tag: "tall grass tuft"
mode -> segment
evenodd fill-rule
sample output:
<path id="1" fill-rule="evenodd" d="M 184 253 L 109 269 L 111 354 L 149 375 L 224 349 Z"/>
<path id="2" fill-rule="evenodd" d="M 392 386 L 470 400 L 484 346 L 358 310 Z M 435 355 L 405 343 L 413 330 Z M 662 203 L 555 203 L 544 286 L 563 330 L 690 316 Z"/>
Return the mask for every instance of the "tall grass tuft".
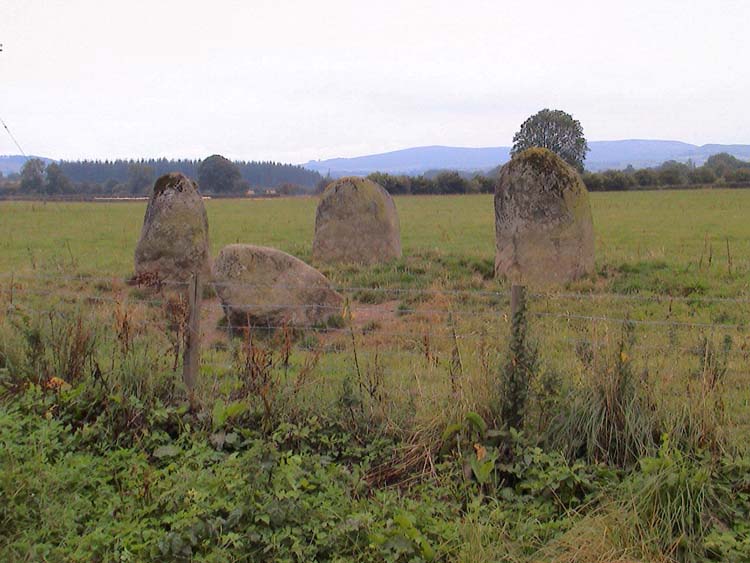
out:
<path id="1" fill-rule="evenodd" d="M 725 378 L 728 371 L 728 365 L 732 342 L 730 337 L 724 337 L 719 346 L 706 336 L 702 336 L 693 353 L 698 358 L 698 365 L 686 385 L 686 396 L 688 400 L 682 402 L 669 413 L 668 428 L 672 443 L 683 452 L 694 454 L 708 452 L 716 458 L 728 452 L 729 446 L 725 430 L 728 424 L 728 419 L 723 399 Z"/>
<path id="2" fill-rule="evenodd" d="M 697 460 L 680 452 L 665 438 L 656 456 L 640 459 L 640 472 L 634 472 L 624 484 L 626 504 L 635 514 L 635 527 L 640 537 L 650 539 L 657 549 L 674 559 L 683 562 L 703 561 L 705 556 L 704 540 L 713 523 L 712 515 L 722 512 L 720 496 L 717 490 L 717 482 L 713 475 L 713 466 L 709 460 Z"/>
<path id="3" fill-rule="evenodd" d="M 548 437 L 549 445 L 565 452 L 569 458 L 582 458 L 595 463 L 604 463 L 620 467 L 632 467 L 640 457 L 655 453 L 663 429 L 656 407 L 651 398 L 647 375 L 637 376 L 634 372 L 629 353 L 633 343 L 633 327 L 631 323 L 626 323 L 613 355 L 603 367 L 592 363 L 588 379 L 581 385 L 572 389 L 564 407 L 551 422 Z"/>
<path id="4" fill-rule="evenodd" d="M 59 314 L 51 312 L 40 315 L 17 313 L 10 320 L 17 334 L 21 336 L 23 354 L 19 359 L 17 352 L 15 363 L 12 367 L 12 377 L 17 381 L 24 381 L 45 385 L 54 378 L 70 383 L 74 383 L 82 379 L 92 366 L 96 351 L 96 334 L 89 322 L 84 319 L 82 311 L 78 310 L 67 314 Z M 5 363 L 9 363 L 10 354 L 3 353 Z"/>

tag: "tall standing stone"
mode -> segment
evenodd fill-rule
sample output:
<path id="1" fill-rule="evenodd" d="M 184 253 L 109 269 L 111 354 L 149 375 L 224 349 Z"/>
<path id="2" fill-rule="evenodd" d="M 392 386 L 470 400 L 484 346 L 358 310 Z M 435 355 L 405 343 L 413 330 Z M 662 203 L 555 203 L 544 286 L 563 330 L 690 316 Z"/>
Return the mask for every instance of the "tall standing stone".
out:
<path id="1" fill-rule="evenodd" d="M 546 149 L 532 148 L 517 155 L 501 169 L 495 192 L 496 257 L 495 264 L 496 276 L 506 277 L 513 283 L 537 286 L 546 286 L 562 284 L 592 273 L 594 269 L 594 231 L 588 193 L 579 175 L 557 155 Z"/>
<path id="2" fill-rule="evenodd" d="M 327 263 L 349 263 L 372 264 L 390 261 L 401 257 L 400 225 L 394 201 L 388 192 L 381 186 L 367 179 L 354 177 L 347 177 L 335 181 L 326 188 L 317 207 L 313 248 L 313 259 L 318 262 Z"/>
<path id="3" fill-rule="evenodd" d="M 147 207 L 140 237 L 135 252 L 135 268 L 136 276 L 157 276 L 159 280 L 172 281 L 187 281 L 195 271 L 210 275 L 208 225 L 207 215 L 202 198 L 194 181 L 179 173 L 171 173 L 157 178 Z"/>

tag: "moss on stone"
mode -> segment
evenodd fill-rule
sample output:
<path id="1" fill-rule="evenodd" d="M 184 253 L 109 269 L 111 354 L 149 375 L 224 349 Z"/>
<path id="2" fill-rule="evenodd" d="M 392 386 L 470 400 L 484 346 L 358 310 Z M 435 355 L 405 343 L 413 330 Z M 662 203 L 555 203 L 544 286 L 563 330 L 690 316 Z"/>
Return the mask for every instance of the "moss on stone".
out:
<path id="1" fill-rule="evenodd" d="M 532 148 L 517 155 L 502 168 L 495 195 L 496 250 L 495 270 L 497 275 L 506 277 L 514 282 L 541 287 L 563 283 L 576 279 L 593 271 L 594 235 L 588 193 L 579 175 L 557 155 L 546 149 Z"/>
<path id="2" fill-rule="evenodd" d="M 170 188 L 180 192 L 184 191 L 185 188 L 189 186 L 195 187 L 191 180 L 179 172 L 172 172 L 159 177 L 154 184 L 154 193 L 156 196 L 160 195 Z"/>
<path id="3" fill-rule="evenodd" d="M 158 273 L 162 279 L 182 281 L 197 269 L 209 274 L 210 267 L 207 214 L 201 198 L 194 183 L 187 177 L 179 173 L 170 173 L 159 178 L 155 183 L 152 196 L 148 204 L 140 237 L 135 252 L 135 273 Z"/>
<path id="4" fill-rule="evenodd" d="M 315 260 L 328 263 L 339 262 L 374 263 L 387 261 L 401 256 L 400 229 L 396 208 L 392 198 L 383 187 L 368 179 L 357 177 L 345 177 L 337 180 L 328 186 L 322 196 L 316 212 L 315 235 L 313 246 L 313 256 Z"/>
<path id="5" fill-rule="evenodd" d="M 547 149 L 538 147 L 534 147 L 525 150 L 513 157 L 512 163 L 518 165 L 526 165 L 530 166 L 536 171 L 541 174 L 553 176 L 572 182 L 577 181 L 577 174 L 565 161 L 553 152 Z"/>
<path id="6" fill-rule="evenodd" d="M 373 204 L 376 209 L 376 216 L 379 221 L 387 220 L 386 206 L 387 194 L 383 188 L 374 182 L 365 178 L 357 177 L 343 177 L 330 184 L 323 194 L 323 198 L 336 196 L 334 194 L 349 186 L 353 188 L 357 195 L 351 194 L 347 194 L 355 205 L 367 206 L 369 204 Z"/>

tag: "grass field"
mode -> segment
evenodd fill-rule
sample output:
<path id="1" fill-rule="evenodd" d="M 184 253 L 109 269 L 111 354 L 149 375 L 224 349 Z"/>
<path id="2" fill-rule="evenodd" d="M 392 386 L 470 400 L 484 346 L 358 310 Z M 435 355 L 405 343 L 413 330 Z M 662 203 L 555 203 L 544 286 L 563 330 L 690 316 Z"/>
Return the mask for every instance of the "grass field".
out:
<path id="1" fill-rule="evenodd" d="M 597 264 L 600 269 L 644 262 L 664 262 L 679 273 L 696 270 L 703 254 L 705 266 L 708 260 L 707 240 L 713 248 L 713 266 L 701 272 L 701 278 L 716 292 L 728 291 L 723 286 L 729 281 L 733 291 L 742 291 L 744 287 L 727 276 L 726 243 L 728 239 L 736 279 L 747 273 L 750 250 L 748 215 L 750 211 L 750 193 L 746 190 L 690 190 L 686 191 L 666 191 L 593 193 L 591 197 L 596 230 Z M 0 241 L 0 271 L 68 268 L 71 260 L 83 271 L 122 275 L 130 274 L 134 246 L 137 241 L 146 203 L 25 203 L 0 203 Z M 401 221 L 404 255 L 434 251 L 442 254 L 489 260 L 494 256 L 493 202 L 491 196 L 443 196 L 439 197 L 400 197 L 396 199 Z M 273 246 L 307 259 L 311 250 L 316 200 L 312 198 L 259 200 L 216 200 L 207 202 L 213 250 L 237 241 Z"/>
<path id="2" fill-rule="evenodd" d="M 351 300 L 341 326 L 292 334 L 257 335 L 252 345 L 223 331 L 218 300 L 207 292 L 202 317 L 204 344 L 198 393 L 189 398 L 179 381 L 179 299 L 126 286 L 121 280 L 129 275 L 146 203 L 0 203 L 0 493 L 12 500 L 0 508 L 0 560 L 14 560 L 493 561 L 744 561 L 750 559 L 747 433 L 750 429 L 748 379 L 750 294 L 750 190 L 593 193 L 597 275 L 553 292 L 529 295 L 528 313 L 531 365 L 522 434 L 509 433 L 497 408 L 511 372 L 507 286 L 492 277 L 494 251 L 493 202 L 490 196 L 397 197 L 405 258 L 385 266 L 321 268 Z M 234 241 L 268 245 L 310 260 L 316 198 L 207 201 L 213 252 Z"/>

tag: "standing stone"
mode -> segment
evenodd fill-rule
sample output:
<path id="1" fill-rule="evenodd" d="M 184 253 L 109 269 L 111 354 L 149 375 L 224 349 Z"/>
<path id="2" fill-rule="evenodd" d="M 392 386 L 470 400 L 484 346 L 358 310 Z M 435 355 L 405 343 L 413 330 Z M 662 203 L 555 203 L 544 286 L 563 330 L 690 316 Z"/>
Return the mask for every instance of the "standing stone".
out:
<path id="1" fill-rule="evenodd" d="M 343 299 L 333 288 L 328 279 L 315 269 L 295 257 L 276 249 L 246 244 L 231 244 L 221 250 L 214 264 L 215 287 L 232 327 L 251 326 L 292 327 L 326 323 L 330 318 L 341 316 Z"/>
<path id="2" fill-rule="evenodd" d="M 196 271 L 206 274 L 210 274 L 208 228 L 207 214 L 196 184 L 181 173 L 170 173 L 157 179 L 154 185 L 153 192 L 148 204 L 140 237 L 135 253 L 135 266 L 136 276 L 157 276 L 159 280 L 185 282 Z"/>
<path id="3" fill-rule="evenodd" d="M 496 257 L 495 274 L 509 279 L 512 283 L 542 286 L 562 284 L 592 273 L 594 269 L 594 233 L 588 193 L 579 175 L 557 155 L 546 149 L 532 148 L 517 155 L 501 169 L 495 192 Z"/>
<path id="4" fill-rule="evenodd" d="M 313 259 L 318 262 L 327 263 L 349 263 L 372 264 L 386 262 L 401 257 L 400 225 L 394 201 L 388 192 L 378 184 L 363 178 L 350 177 L 337 180 L 327 187 L 317 207 L 313 248 Z"/>

